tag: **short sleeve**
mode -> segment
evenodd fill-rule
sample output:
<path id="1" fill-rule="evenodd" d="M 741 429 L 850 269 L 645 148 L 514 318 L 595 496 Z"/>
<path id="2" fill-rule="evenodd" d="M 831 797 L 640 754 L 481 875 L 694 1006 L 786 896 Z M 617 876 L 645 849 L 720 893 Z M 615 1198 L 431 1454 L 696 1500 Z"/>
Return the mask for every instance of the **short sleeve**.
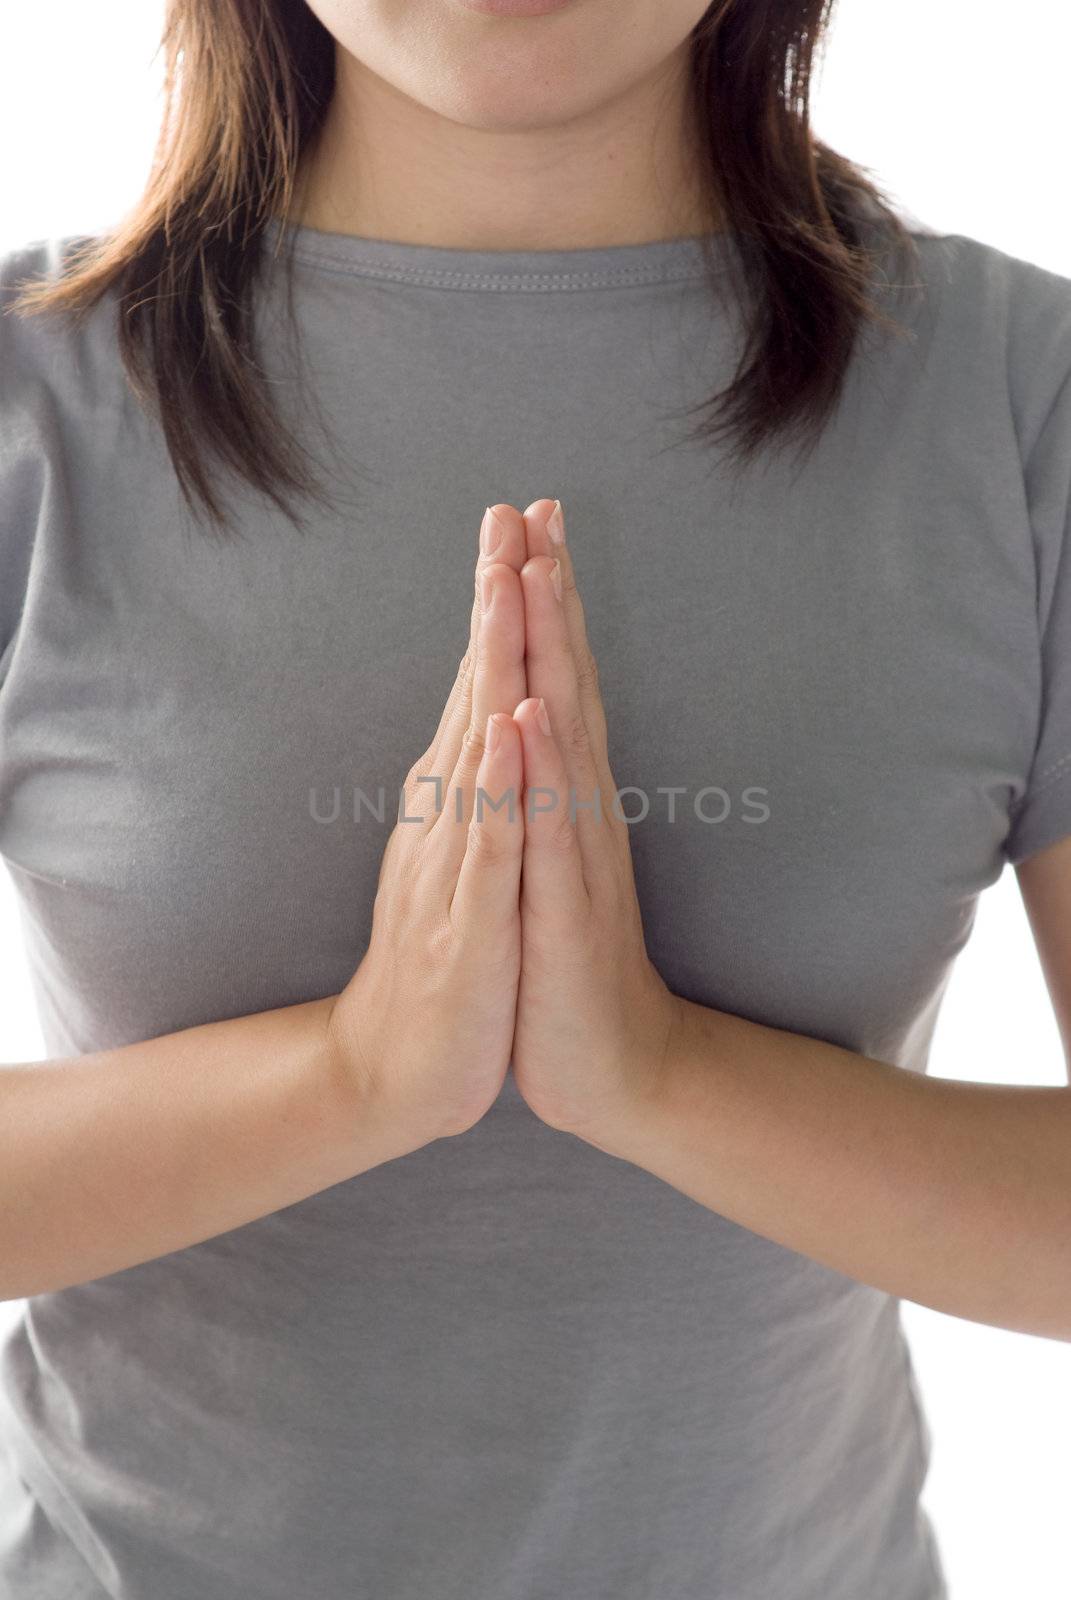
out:
<path id="1" fill-rule="evenodd" d="M 1005 858 L 1015 865 L 1071 832 L 1071 280 L 1064 280 L 1067 289 L 1061 325 L 1051 328 L 1057 347 L 1067 353 L 1067 370 L 1024 462 L 1024 479 L 1037 564 L 1038 619 L 1042 688 L 1038 735 L 1026 787 L 1010 815 L 1010 828 L 1003 844 Z"/>
<path id="2" fill-rule="evenodd" d="M 26 282 L 49 271 L 52 252 L 48 241 L 39 241 L 0 254 L 0 689 L 7 676 L 27 589 L 33 543 L 41 497 L 42 455 L 39 441 L 40 383 L 35 381 L 32 351 L 40 339 L 35 326 L 13 308 L 19 290 Z"/>

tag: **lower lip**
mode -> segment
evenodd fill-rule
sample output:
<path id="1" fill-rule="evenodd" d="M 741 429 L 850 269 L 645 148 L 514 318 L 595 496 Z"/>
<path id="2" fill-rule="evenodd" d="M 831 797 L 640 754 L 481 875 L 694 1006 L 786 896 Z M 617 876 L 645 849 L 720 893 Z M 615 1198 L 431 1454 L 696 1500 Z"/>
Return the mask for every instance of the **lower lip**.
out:
<path id="1" fill-rule="evenodd" d="M 536 16 L 564 9 L 573 0 L 460 0 L 467 9 L 491 15 L 506 16 Z"/>

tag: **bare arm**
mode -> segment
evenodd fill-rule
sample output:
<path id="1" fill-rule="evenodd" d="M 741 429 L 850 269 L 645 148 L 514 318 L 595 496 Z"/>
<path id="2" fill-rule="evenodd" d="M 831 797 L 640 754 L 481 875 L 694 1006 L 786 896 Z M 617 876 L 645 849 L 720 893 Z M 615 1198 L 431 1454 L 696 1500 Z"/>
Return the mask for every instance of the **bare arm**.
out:
<path id="1" fill-rule="evenodd" d="M 817 1040 L 681 1001 L 682 1022 L 659 1086 L 631 1119 L 590 1136 L 590 1142 L 646 1169 L 713 1211 L 867 1284 L 956 1316 L 1041 1336 L 1071 1340 L 1071 1090 L 1062 1086 L 1010 1086 L 927 1077 Z"/>
<path id="2" fill-rule="evenodd" d="M 191 1028 L 138 1043 L 69 1059 L 0 1067 L 0 1297 L 11 1299 L 90 1280 L 224 1233 L 437 1139 L 466 1131 L 495 1100 L 509 1065 L 520 956 L 519 885 L 523 824 L 475 800 L 481 789 L 492 798 L 520 788 L 520 740 L 507 713 L 523 694 L 523 606 L 517 572 L 524 558 L 523 520 L 514 508 L 502 507 L 500 521 L 484 525 L 468 647 L 431 744 L 409 772 L 405 816 L 388 839 L 375 900 L 370 945 L 341 995 Z M 429 778 L 442 785 L 450 799 L 439 815 L 427 804 Z"/>
<path id="3" fill-rule="evenodd" d="M 926 1076 L 805 1035 L 774 1028 L 673 996 L 647 957 L 626 825 L 608 806 L 601 814 L 563 806 L 534 818 L 526 828 L 522 884 L 523 955 L 513 1067 L 522 1096 L 543 1120 L 651 1173 L 713 1212 L 862 1282 L 957 1316 L 1038 1335 L 1071 1341 L 1071 1087 L 950 1081 Z M 525 584 L 528 699 L 518 709 L 527 782 L 544 794 L 613 795 L 605 717 L 566 546 L 555 537 L 542 502 L 533 506 Z M 1065 1043 L 1071 1033 L 1071 839 L 1025 861 L 1020 880 Z M 561 564 L 560 585 L 547 583 L 551 556 Z M 550 722 L 541 725 L 534 696 L 544 699 Z"/>
<path id="4" fill-rule="evenodd" d="M 207 1024 L 107 1051 L 72 1058 L 0 1067 L 0 1298 L 16 1298 L 89 1280 L 206 1239 L 286 1206 L 403 1152 L 362 1107 L 356 1080 L 332 1065 L 339 1059 L 326 1045 L 332 998 Z"/>

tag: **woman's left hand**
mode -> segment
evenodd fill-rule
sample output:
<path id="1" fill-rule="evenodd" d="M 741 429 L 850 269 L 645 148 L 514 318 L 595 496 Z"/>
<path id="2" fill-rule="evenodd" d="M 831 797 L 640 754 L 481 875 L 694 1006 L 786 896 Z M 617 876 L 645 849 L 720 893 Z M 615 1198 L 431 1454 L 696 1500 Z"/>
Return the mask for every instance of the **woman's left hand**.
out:
<path id="1" fill-rule="evenodd" d="M 521 897 L 522 959 L 513 1052 L 514 1079 L 530 1108 L 549 1125 L 598 1142 L 599 1132 L 636 1113 L 656 1091 L 683 1003 L 673 996 L 647 956 L 633 873 L 627 823 L 622 818 L 608 761 L 606 719 L 558 503 L 541 499 L 524 512 L 529 557 L 521 571 L 525 608 L 527 688 L 530 694 L 513 713 L 522 735 L 525 776 L 525 836 Z"/>

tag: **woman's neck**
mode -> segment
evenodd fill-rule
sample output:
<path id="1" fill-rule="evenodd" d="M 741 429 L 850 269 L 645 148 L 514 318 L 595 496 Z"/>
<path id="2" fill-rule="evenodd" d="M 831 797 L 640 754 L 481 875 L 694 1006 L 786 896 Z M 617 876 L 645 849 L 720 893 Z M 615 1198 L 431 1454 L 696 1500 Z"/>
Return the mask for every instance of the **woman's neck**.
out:
<path id="1" fill-rule="evenodd" d="M 593 248 L 694 235 L 718 226 L 696 171 L 684 58 L 675 56 L 657 76 L 634 84 L 625 95 L 566 121 L 536 126 L 476 126 L 449 119 L 417 102 L 339 48 L 335 92 L 320 137 L 303 164 L 289 220 L 329 232 L 464 249 L 484 250 Z"/>

